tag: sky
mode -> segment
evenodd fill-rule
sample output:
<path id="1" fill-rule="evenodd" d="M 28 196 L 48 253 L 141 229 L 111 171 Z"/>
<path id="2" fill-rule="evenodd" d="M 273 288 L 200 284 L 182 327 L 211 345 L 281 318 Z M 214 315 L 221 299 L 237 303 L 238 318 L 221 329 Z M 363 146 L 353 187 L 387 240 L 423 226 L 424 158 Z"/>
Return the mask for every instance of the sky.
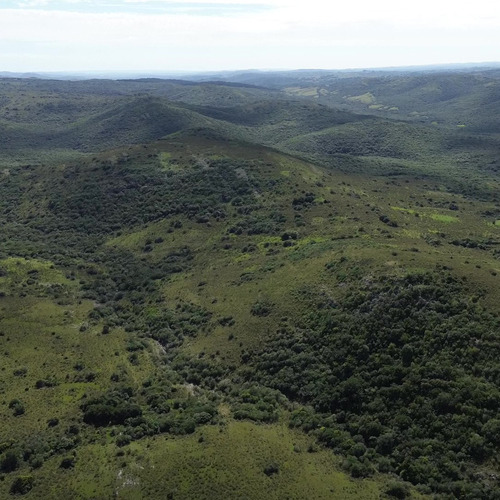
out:
<path id="1" fill-rule="evenodd" d="M 93 71 L 179 72 L 254 69 L 286 69 L 309 68 L 337 69 L 500 61 L 500 2 L 496 0 L 422 0 L 410 2 L 399 0 L 193 0 L 0 0 L 0 71 L 29 72 L 65 71 L 70 72 Z"/>

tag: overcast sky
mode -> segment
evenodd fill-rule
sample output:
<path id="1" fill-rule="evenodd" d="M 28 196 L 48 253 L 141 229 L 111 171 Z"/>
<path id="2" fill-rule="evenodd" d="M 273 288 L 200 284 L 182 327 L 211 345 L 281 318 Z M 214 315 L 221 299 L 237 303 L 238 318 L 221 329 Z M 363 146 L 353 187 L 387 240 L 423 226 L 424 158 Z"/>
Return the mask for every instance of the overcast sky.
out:
<path id="1" fill-rule="evenodd" d="M 0 71 L 71 71 L 94 70 L 180 71 L 232 69 L 351 68 L 470 62 L 500 61 L 500 2 L 496 0 L 424 0 L 414 1 L 392 0 L 199 0 L 192 1 L 142 0 L 0 0 Z"/>

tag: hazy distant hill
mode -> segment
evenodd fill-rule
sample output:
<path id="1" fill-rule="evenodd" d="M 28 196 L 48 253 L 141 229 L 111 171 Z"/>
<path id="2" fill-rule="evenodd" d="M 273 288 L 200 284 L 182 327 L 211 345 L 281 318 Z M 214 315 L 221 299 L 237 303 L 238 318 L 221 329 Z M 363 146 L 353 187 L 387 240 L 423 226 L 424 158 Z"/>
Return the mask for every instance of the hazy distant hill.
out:
<path id="1" fill-rule="evenodd" d="M 150 80 L 112 82 L 95 80 L 74 82 L 31 80 L 2 80 L 0 88 L 3 92 L 0 102 L 0 124 L 3 128 L 4 146 L 11 149 L 36 148 L 66 148 L 84 151 L 97 147 L 101 148 L 156 139 L 187 128 L 205 128 L 220 129 L 244 139 L 259 139 L 269 144 L 300 134 L 363 118 L 313 103 L 309 104 L 266 89 L 220 83 L 200 84 L 189 82 Z M 269 135 L 269 128 L 276 129 Z"/>
<path id="2" fill-rule="evenodd" d="M 405 69 L 401 68 L 382 70 L 338 71 L 312 70 L 270 72 L 240 72 L 208 75 L 215 78 L 224 78 L 228 81 L 247 83 L 284 91 L 293 96 L 309 99 L 335 107 L 357 112 L 370 113 L 380 116 L 390 116 L 427 123 L 436 122 L 448 126 L 467 125 L 477 132 L 499 132 L 497 114 L 499 110 L 500 82 L 500 73 L 493 63 L 470 68 L 460 65 L 445 72 L 442 67 Z"/>
<path id="3" fill-rule="evenodd" d="M 191 104 L 232 106 L 242 102 L 254 102 L 261 95 L 268 99 L 273 95 L 266 91 L 229 84 L 195 84 L 188 82 L 180 82 L 149 80 L 119 82 L 95 80 L 71 82 L 66 81 L 22 80 L 5 79 L 0 82 L 0 125 L 3 134 L 4 148 L 21 150 L 26 148 L 43 149 L 66 148 L 85 151 L 96 147 L 101 148 L 156 139 L 185 128 L 215 126 L 209 118 L 204 118 L 184 105 L 172 102 L 182 100 Z"/>

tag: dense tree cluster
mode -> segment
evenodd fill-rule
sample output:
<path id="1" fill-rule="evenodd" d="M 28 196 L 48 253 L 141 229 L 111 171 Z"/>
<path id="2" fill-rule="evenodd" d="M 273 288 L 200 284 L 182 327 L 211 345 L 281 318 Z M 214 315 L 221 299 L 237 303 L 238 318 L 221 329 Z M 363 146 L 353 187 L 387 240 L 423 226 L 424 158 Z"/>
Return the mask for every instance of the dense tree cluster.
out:
<path id="1" fill-rule="evenodd" d="M 118 384 L 115 388 L 107 393 L 84 402 L 81 407 L 83 412 L 83 422 L 99 427 L 112 427 L 118 445 L 123 446 L 133 440 L 139 439 L 145 436 L 166 432 L 173 434 L 188 434 L 193 432 L 197 426 L 215 422 L 217 411 L 216 405 L 207 398 L 193 397 L 187 390 L 187 395 L 171 384 L 164 381 L 148 381 L 142 391 L 136 392 L 132 388 Z"/>
<path id="2" fill-rule="evenodd" d="M 479 492 L 485 499 L 491 494 L 488 482 L 477 481 L 477 465 L 495 458 L 499 452 L 500 366 L 499 319 L 483 310 L 472 298 L 464 294 L 462 283 L 448 275 L 426 274 L 412 274 L 402 277 L 352 283 L 341 304 L 327 296 L 309 289 L 302 290 L 301 297 L 309 303 L 308 312 L 297 325 L 284 321 L 272 339 L 260 350 L 242 359 L 253 368 L 262 384 L 280 391 L 290 399 L 302 403 L 304 407 L 293 412 L 291 425 L 313 432 L 322 443 L 347 456 L 346 466 L 356 475 L 366 475 L 375 470 L 398 473 L 402 478 L 415 484 L 428 485 L 435 491 L 472 497 Z"/>

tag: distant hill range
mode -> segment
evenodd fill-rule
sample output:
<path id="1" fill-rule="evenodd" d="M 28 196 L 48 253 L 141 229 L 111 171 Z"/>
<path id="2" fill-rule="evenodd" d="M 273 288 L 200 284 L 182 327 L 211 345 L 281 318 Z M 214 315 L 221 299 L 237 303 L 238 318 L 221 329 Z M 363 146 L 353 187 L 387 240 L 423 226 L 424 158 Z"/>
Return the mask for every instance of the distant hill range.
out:
<path id="1" fill-rule="evenodd" d="M 414 160 L 437 154 L 448 155 L 450 149 L 467 147 L 492 154 L 497 150 L 500 131 L 500 71 L 488 66 L 477 65 L 472 67 L 457 67 L 450 71 L 368 71 L 360 76 L 347 72 L 304 70 L 285 72 L 242 72 L 204 75 L 217 80 L 207 81 L 151 78 L 111 80 L 52 80 L 36 78 L 0 78 L 0 129 L 5 153 L 16 150 L 21 162 L 35 153 L 57 149 L 83 153 L 154 140 L 185 130 L 204 129 L 222 136 L 272 147 L 328 164 L 333 156 L 380 157 Z"/>
<path id="2" fill-rule="evenodd" d="M 199 81 L 213 80 L 228 81 L 242 81 L 248 78 L 252 79 L 264 75 L 273 76 L 314 75 L 343 75 L 356 76 L 369 74 L 390 73 L 397 73 L 401 74 L 419 72 L 463 71 L 468 72 L 477 71 L 500 70 L 500 62 L 493 61 L 491 62 L 435 64 L 429 65 L 395 66 L 371 68 L 319 69 L 310 68 L 289 70 L 275 70 L 271 69 L 265 70 L 254 69 L 217 71 L 159 71 L 155 70 L 147 71 L 108 71 L 104 70 L 96 71 L 56 71 L 46 72 L 42 71 L 32 72 L 22 72 L 0 71 L 0 78 L 32 78 L 73 80 L 78 79 L 142 79 L 146 78 L 177 79 Z"/>

